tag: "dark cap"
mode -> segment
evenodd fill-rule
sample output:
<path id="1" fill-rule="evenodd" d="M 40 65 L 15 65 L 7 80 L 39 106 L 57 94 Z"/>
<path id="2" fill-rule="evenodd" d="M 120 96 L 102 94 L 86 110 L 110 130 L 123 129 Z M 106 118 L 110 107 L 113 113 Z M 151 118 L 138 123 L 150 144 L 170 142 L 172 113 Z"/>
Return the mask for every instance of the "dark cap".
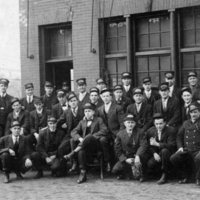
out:
<path id="1" fill-rule="evenodd" d="M 180 92 L 180 95 L 184 94 L 182 93 L 186 91 L 190 93 L 191 95 L 192 93 L 192 91 L 190 87 L 183 87 Z"/>
<path id="2" fill-rule="evenodd" d="M 121 85 L 115 85 L 113 89 L 113 91 L 119 90 L 123 91 L 123 86 Z"/>
<path id="3" fill-rule="evenodd" d="M 164 83 L 160 83 L 159 88 L 160 91 L 164 91 L 169 90 L 169 83 L 167 82 L 162 82 Z"/>
<path id="4" fill-rule="evenodd" d="M 174 71 L 167 71 L 169 72 L 165 72 L 165 77 L 168 79 L 173 79 L 174 77 Z"/>
<path id="5" fill-rule="evenodd" d="M 93 87 L 90 89 L 90 93 L 95 92 L 99 95 L 99 89 L 97 87 Z"/>
<path id="6" fill-rule="evenodd" d="M 122 79 L 128 78 L 131 79 L 131 73 L 127 72 L 123 72 L 121 76 Z"/>
<path id="7" fill-rule="evenodd" d="M 96 84 L 106 84 L 104 80 L 102 78 L 98 78 L 97 80 L 96 78 Z"/>
<path id="8" fill-rule="evenodd" d="M 34 88 L 33 83 L 28 83 L 24 85 L 25 87 L 25 89 Z"/>
<path id="9" fill-rule="evenodd" d="M 12 125 L 11 123 L 11 128 L 18 126 L 21 127 L 21 124 L 17 121 L 13 121 Z"/>
<path id="10" fill-rule="evenodd" d="M 68 82 L 67 81 L 63 81 L 62 84 L 62 86 L 68 86 Z"/>
<path id="11" fill-rule="evenodd" d="M 11 105 L 12 105 L 16 102 L 20 102 L 18 98 L 12 98 L 11 101 Z"/>
<path id="12" fill-rule="evenodd" d="M 144 95 L 143 94 L 143 89 L 141 88 L 134 88 L 133 91 L 133 95 L 138 94 Z"/>
<path id="13" fill-rule="evenodd" d="M 126 121 L 132 121 L 136 122 L 136 120 L 134 116 L 130 114 L 127 114 L 124 119 L 124 123 Z"/>
<path id="14" fill-rule="evenodd" d="M 188 74 L 188 78 L 191 77 L 197 77 L 197 72 L 195 71 L 190 72 Z"/>
<path id="15" fill-rule="evenodd" d="M 144 78 L 143 79 L 143 84 L 146 83 L 150 82 L 151 84 L 151 77 L 146 77 Z"/>
<path id="16" fill-rule="evenodd" d="M 62 89 L 59 89 L 55 92 L 57 93 L 57 97 L 64 97 L 66 94 L 66 90 Z"/>
<path id="17" fill-rule="evenodd" d="M 105 93 L 106 92 L 111 92 L 110 89 L 106 88 L 103 88 L 100 93 L 101 94 Z"/>
<path id="18" fill-rule="evenodd" d="M 56 123 L 57 122 L 56 118 L 52 116 L 48 116 L 48 122 L 51 122 Z"/>
<path id="19" fill-rule="evenodd" d="M 49 87 L 53 88 L 53 84 L 51 82 L 47 81 L 45 83 L 45 87 Z"/>
<path id="20" fill-rule="evenodd" d="M 95 110 L 96 108 L 96 106 L 94 104 L 90 103 L 86 103 L 83 107 L 83 109 L 88 109 Z"/>
<path id="21" fill-rule="evenodd" d="M 34 98 L 34 104 L 38 104 L 43 103 L 43 99 L 40 97 L 36 97 L 38 98 Z"/>
<path id="22" fill-rule="evenodd" d="M 8 86 L 9 82 L 9 80 L 4 78 L 1 78 L 0 80 L 0 84 L 4 84 L 4 85 Z"/>
<path id="23" fill-rule="evenodd" d="M 195 110 L 200 110 L 200 104 L 198 102 L 194 102 L 190 104 L 189 107 L 189 112 L 191 112 Z"/>
<path id="24" fill-rule="evenodd" d="M 73 98 L 75 97 L 77 100 L 77 97 L 75 93 L 72 92 L 68 95 L 67 100 L 69 101 Z"/>
<path id="25" fill-rule="evenodd" d="M 156 113 L 153 115 L 153 119 L 164 119 L 165 118 L 163 114 L 161 113 Z"/>
<path id="26" fill-rule="evenodd" d="M 86 78 L 80 78 L 76 80 L 77 84 L 80 85 L 86 85 Z"/>

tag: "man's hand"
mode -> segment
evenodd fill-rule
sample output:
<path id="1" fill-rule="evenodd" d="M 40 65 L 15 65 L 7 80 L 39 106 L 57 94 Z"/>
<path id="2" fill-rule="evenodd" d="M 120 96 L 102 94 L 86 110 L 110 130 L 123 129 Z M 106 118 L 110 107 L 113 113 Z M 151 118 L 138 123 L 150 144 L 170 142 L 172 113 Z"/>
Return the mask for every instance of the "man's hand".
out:
<path id="1" fill-rule="evenodd" d="M 181 152 L 183 152 L 184 151 L 182 147 L 180 148 L 176 151 L 176 153 Z"/>
<path id="2" fill-rule="evenodd" d="M 83 142 L 84 139 L 80 137 L 79 140 L 81 142 Z"/>
<path id="3" fill-rule="evenodd" d="M 15 156 L 15 152 L 11 149 L 9 149 L 9 152 L 11 156 Z"/>
<path id="4" fill-rule="evenodd" d="M 51 164 L 52 163 L 52 159 L 49 157 L 47 157 L 46 160 L 47 164 Z"/>
<path id="5" fill-rule="evenodd" d="M 134 158 L 128 158 L 127 160 L 126 158 L 126 163 L 130 164 L 130 165 L 134 164 Z"/>
<path id="6" fill-rule="evenodd" d="M 66 129 L 67 128 L 67 124 L 65 122 L 62 126 L 62 128 Z"/>
<path id="7" fill-rule="evenodd" d="M 161 160 L 160 156 L 156 153 L 153 154 L 155 160 L 158 162 L 162 161 Z"/>
<path id="8" fill-rule="evenodd" d="M 135 165 L 137 166 L 141 166 L 140 157 L 139 156 L 135 156 Z"/>
<path id="9" fill-rule="evenodd" d="M 37 141 L 39 138 L 39 134 L 38 133 L 34 133 L 34 135 Z"/>
<path id="10" fill-rule="evenodd" d="M 29 168 L 30 167 L 32 166 L 32 162 L 28 157 L 25 162 L 25 167 Z"/>
<path id="11" fill-rule="evenodd" d="M 155 146 L 159 146 L 159 143 L 154 139 L 156 138 L 151 137 L 150 140 L 150 145 Z"/>
<path id="12" fill-rule="evenodd" d="M 56 155 L 53 155 L 49 157 L 52 161 L 52 162 L 56 159 Z"/>

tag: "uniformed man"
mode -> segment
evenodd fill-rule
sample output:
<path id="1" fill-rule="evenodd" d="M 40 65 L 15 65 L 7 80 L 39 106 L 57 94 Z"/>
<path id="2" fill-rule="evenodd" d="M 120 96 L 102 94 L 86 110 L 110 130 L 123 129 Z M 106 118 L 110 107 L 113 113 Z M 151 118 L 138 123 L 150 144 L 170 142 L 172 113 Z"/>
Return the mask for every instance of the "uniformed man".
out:
<path id="1" fill-rule="evenodd" d="M 1 78 L 0 81 L 0 137 L 4 136 L 5 129 L 7 117 L 10 112 L 12 112 L 11 101 L 11 100 L 13 97 L 7 94 L 7 92 L 9 81 L 7 79 L 3 78 Z"/>
<path id="2" fill-rule="evenodd" d="M 43 177 L 43 171 L 42 167 L 45 165 L 49 165 L 52 171 L 52 175 L 56 175 L 61 170 L 60 159 L 59 160 L 57 151 L 65 135 L 65 133 L 57 128 L 57 121 L 55 117 L 49 116 L 48 121 L 48 128 L 40 132 L 38 142 L 36 148 L 37 152 L 33 152 L 31 155 L 34 165 L 38 172 L 34 178 L 37 179 Z M 65 170 L 67 170 L 66 167 L 65 165 Z"/>
<path id="3" fill-rule="evenodd" d="M 175 129 L 166 126 L 166 122 L 164 116 L 160 113 L 156 113 L 153 117 L 155 126 L 149 129 L 146 133 L 147 142 L 149 146 L 148 153 L 150 157 L 150 158 L 147 164 L 148 170 L 154 173 L 156 169 L 161 169 L 162 173 L 162 177 L 160 179 L 157 183 L 160 184 L 164 184 L 167 182 L 168 178 L 170 163 L 170 156 L 175 152 L 176 142 L 176 136 Z"/>
<path id="4" fill-rule="evenodd" d="M 185 121 L 179 130 L 177 137 L 177 145 L 178 151 L 174 154 L 172 155 L 170 159 L 172 164 L 175 166 L 178 171 L 180 175 L 180 179 L 179 183 L 185 183 L 189 182 L 193 172 L 194 170 L 196 173 L 196 185 L 200 187 L 200 105 L 196 102 L 189 104 L 189 110 L 191 118 Z"/>
<path id="5" fill-rule="evenodd" d="M 135 118 L 137 122 L 136 125 L 136 127 L 141 129 L 144 132 L 152 126 L 153 126 L 152 113 L 152 106 L 143 102 L 143 90 L 140 88 L 137 88 L 133 89 L 133 98 L 135 102 L 127 107 L 127 114 L 132 114 Z"/>
<path id="6" fill-rule="evenodd" d="M 140 173 L 136 178 L 140 178 L 142 182 L 143 178 L 143 173 L 144 173 L 147 160 L 145 158 L 145 154 L 147 150 L 147 145 L 144 136 L 144 132 L 140 132 L 136 127 L 136 120 L 133 115 L 129 114 L 125 117 L 124 121 L 125 129 L 118 132 L 115 143 L 115 150 L 118 160 L 118 161 L 113 168 L 112 172 L 119 175 L 116 179 L 132 178 L 133 174 L 131 174 L 131 166 L 137 168 Z"/>
<path id="7" fill-rule="evenodd" d="M 11 133 L 10 129 L 12 124 L 14 121 L 18 121 L 19 122 L 21 126 L 21 130 L 20 135 L 26 135 L 30 134 L 30 115 L 28 110 L 24 110 L 21 106 L 20 101 L 18 98 L 13 98 L 11 101 L 12 109 L 13 107 L 13 112 L 12 112 L 8 115 L 7 120 L 5 132 L 6 135 L 12 134 Z"/>
<path id="8" fill-rule="evenodd" d="M 20 99 L 20 102 L 24 109 L 29 111 L 30 112 L 34 110 L 35 110 L 34 101 L 35 98 L 40 98 L 34 95 L 34 87 L 33 83 L 28 83 L 26 84 L 25 85 L 25 89 L 26 97 Z"/>
<path id="9" fill-rule="evenodd" d="M 66 91 L 66 93 L 69 93 L 70 91 L 69 85 L 67 81 L 63 81 L 62 84 L 62 89 Z"/>
<path id="10" fill-rule="evenodd" d="M 159 93 L 155 90 L 152 89 L 152 84 L 151 77 L 147 77 L 143 78 L 143 89 L 144 87 L 143 96 L 144 97 L 143 100 L 144 102 L 151 105 L 153 107 L 155 101 L 159 100 L 161 98 Z"/>
<path id="11" fill-rule="evenodd" d="M 76 80 L 78 89 L 78 93 L 79 92 L 77 96 L 79 101 L 79 104 L 81 107 L 90 101 L 89 96 L 89 94 L 86 90 L 87 85 L 86 82 L 86 78 L 80 78 Z"/>
<path id="12" fill-rule="evenodd" d="M 90 97 L 90 102 L 96 106 L 96 109 L 103 105 L 103 102 L 100 96 L 99 89 L 96 87 L 92 87 L 90 90 L 90 95 L 89 99 Z"/>
<path id="13" fill-rule="evenodd" d="M 123 91 L 124 96 L 128 97 L 131 101 L 133 101 L 132 97 L 133 98 L 132 92 L 133 88 L 131 84 L 131 74 L 128 72 L 123 72 L 121 76 L 122 79 Z"/>
<path id="14" fill-rule="evenodd" d="M 4 183 L 8 183 L 9 181 L 9 173 L 13 170 L 16 174 L 18 179 L 23 179 L 23 176 L 20 174 L 23 173 L 23 174 L 27 171 L 32 167 L 32 162 L 30 158 L 30 151 L 26 136 L 20 135 L 21 130 L 21 126 L 19 122 L 18 121 L 14 121 L 11 126 L 10 131 L 11 129 L 11 134 L 3 137 L 0 140 L 0 156 L 2 165 L 2 169 L 4 173 Z"/>
<path id="15" fill-rule="evenodd" d="M 46 80 L 44 88 L 45 90 L 45 95 L 42 96 L 42 97 L 44 104 L 44 108 L 51 110 L 52 110 L 52 107 L 59 102 L 58 101 L 58 100 L 55 94 L 54 93 L 54 87 L 51 82 L 47 81 Z"/>
<path id="16" fill-rule="evenodd" d="M 100 93 L 102 89 L 105 88 L 106 88 L 106 83 L 102 78 L 98 78 L 97 80 L 96 78 L 96 86 L 99 90 Z"/>
<path id="17" fill-rule="evenodd" d="M 123 96 L 123 86 L 121 85 L 115 85 L 113 89 L 113 94 L 114 94 L 113 98 L 113 102 L 118 105 L 122 106 L 123 108 L 124 113 L 126 113 L 126 110 L 128 106 L 132 103 L 130 99 L 127 97 Z"/>

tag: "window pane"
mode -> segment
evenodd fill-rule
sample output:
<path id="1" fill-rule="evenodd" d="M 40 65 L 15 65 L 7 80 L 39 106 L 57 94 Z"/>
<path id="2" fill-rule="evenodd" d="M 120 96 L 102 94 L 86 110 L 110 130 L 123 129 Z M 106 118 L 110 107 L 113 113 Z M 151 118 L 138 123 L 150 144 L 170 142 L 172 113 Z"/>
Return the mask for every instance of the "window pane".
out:
<path id="1" fill-rule="evenodd" d="M 117 59 L 118 68 L 117 72 L 120 74 L 127 71 L 127 64 L 126 59 L 119 59 L 118 61 Z"/>
<path id="2" fill-rule="evenodd" d="M 149 71 L 151 72 L 152 71 L 156 71 L 154 70 L 158 71 L 159 69 L 159 57 L 149 57 Z"/>
<path id="3" fill-rule="evenodd" d="M 200 10 L 199 10 L 198 11 L 197 10 L 195 14 L 196 22 L 196 28 L 200 28 Z"/>
<path id="4" fill-rule="evenodd" d="M 156 47 L 160 47 L 160 39 L 159 34 L 150 34 L 150 46 L 151 48 Z"/>
<path id="5" fill-rule="evenodd" d="M 161 47 L 169 47 L 170 45 L 170 33 L 161 33 Z"/>
<path id="6" fill-rule="evenodd" d="M 165 16 L 160 18 L 161 20 L 161 30 L 162 32 L 165 31 L 169 32 L 170 28 L 170 21 L 168 16 Z"/>
<path id="7" fill-rule="evenodd" d="M 160 19 L 158 18 L 150 18 L 149 21 L 150 29 L 150 33 L 155 33 L 159 32 L 159 23 Z"/>
<path id="8" fill-rule="evenodd" d="M 69 29 L 65 29 L 65 42 L 71 42 L 72 36 L 72 30 Z"/>
<path id="9" fill-rule="evenodd" d="M 138 34 L 147 34 L 148 32 L 148 18 L 146 18 L 138 20 Z"/>
<path id="10" fill-rule="evenodd" d="M 149 42 L 148 35 L 142 35 L 137 38 L 139 39 L 138 42 L 139 49 L 145 49 L 149 48 Z"/>
<path id="11" fill-rule="evenodd" d="M 194 29 L 194 18 L 193 13 L 185 13 L 182 15 L 183 19 L 183 29 L 186 30 L 190 29 Z"/>
<path id="12" fill-rule="evenodd" d="M 142 84 L 142 79 L 148 76 L 148 73 L 138 73 L 137 76 L 138 74 L 137 78 L 138 77 L 137 83 L 139 83 L 136 85 L 141 86 Z"/>
<path id="13" fill-rule="evenodd" d="M 152 81 L 152 85 L 157 87 L 158 86 L 160 82 L 159 77 L 159 73 L 151 73 L 150 71 L 149 76 L 150 76 Z"/>
<path id="14" fill-rule="evenodd" d="M 138 72 L 141 71 L 148 71 L 148 62 L 147 58 L 138 58 Z"/>
<path id="15" fill-rule="evenodd" d="M 108 52 L 116 52 L 118 50 L 117 45 L 117 38 L 111 38 L 113 39 L 108 39 L 108 43 L 107 48 Z"/>
<path id="16" fill-rule="evenodd" d="M 189 71 L 182 71 L 182 84 L 184 85 L 188 85 L 188 75 Z"/>
<path id="17" fill-rule="evenodd" d="M 182 58 L 183 56 L 183 63 L 182 61 L 183 68 L 194 68 L 194 54 L 183 54 Z"/>
<path id="18" fill-rule="evenodd" d="M 118 25 L 118 36 L 126 36 L 126 22 L 119 22 Z"/>
<path id="19" fill-rule="evenodd" d="M 58 46 L 56 45 L 52 45 L 51 48 L 51 58 L 55 58 L 58 57 Z"/>
<path id="20" fill-rule="evenodd" d="M 195 68 L 200 68 L 200 53 L 199 53 L 195 55 Z"/>
<path id="21" fill-rule="evenodd" d="M 108 85 L 113 86 L 118 84 L 118 78 L 117 74 L 113 75 L 109 75 L 109 78 L 110 84 Z"/>
<path id="22" fill-rule="evenodd" d="M 161 72 L 160 74 L 161 76 L 160 83 L 163 82 L 165 82 L 165 72 Z"/>
<path id="23" fill-rule="evenodd" d="M 184 39 L 183 43 L 184 41 L 184 46 L 194 45 L 195 43 L 195 31 L 193 30 L 191 31 L 184 31 L 184 36 L 183 34 Z"/>
<path id="24" fill-rule="evenodd" d="M 200 44 L 200 30 L 197 30 L 196 33 L 196 44 Z"/>
<path id="25" fill-rule="evenodd" d="M 107 70 L 109 74 L 115 74 L 116 72 L 116 60 L 107 60 Z"/>
<path id="26" fill-rule="evenodd" d="M 56 44 L 57 42 L 57 31 L 54 30 L 50 32 L 51 44 Z"/>
<path id="27" fill-rule="evenodd" d="M 66 55 L 67 57 L 72 56 L 72 43 L 68 43 L 65 45 L 66 51 Z"/>
<path id="28" fill-rule="evenodd" d="M 58 57 L 64 57 L 65 55 L 65 45 L 63 44 L 59 44 L 57 47 L 58 53 Z"/>
<path id="29" fill-rule="evenodd" d="M 119 41 L 119 49 L 117 50 L 122 51 L 126 51 L 126 38 L 124 37 L 120 38 L 119 37 L 118 43 Z"/>
<path id="30" fill-rule="evenodd" d="M 171 67 L 170 62 L 170 56 L 161 56 L 160 59 L 160 70 L 163 71 L 170 71 L 171 69 L 170 65 Z"/>
<path id="31" fill-rule="evenodd" d="M 57 31 L 58 37 L 58 43 L 64 43 L 64 31 L 65 30 L 61 29 Z"/>
<path id="32" fill-rule="evenodd" d="M 117 37 L 117 23 L 110 23 L 108 27 L 107 34 L 108 32 L 108 37 Z"/>

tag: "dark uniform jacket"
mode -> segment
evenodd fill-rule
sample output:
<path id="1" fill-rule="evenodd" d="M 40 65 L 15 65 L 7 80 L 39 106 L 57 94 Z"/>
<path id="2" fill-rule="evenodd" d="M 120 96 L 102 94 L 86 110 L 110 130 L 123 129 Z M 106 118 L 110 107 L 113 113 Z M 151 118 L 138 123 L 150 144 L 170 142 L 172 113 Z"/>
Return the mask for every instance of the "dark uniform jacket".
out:
<path id="1" fill-rule="evenodd" d="M 106 115 L 105 111 L 105 107 L 103 104 L 102 106 L 98 108 L 98 113 L 97 115 L 102 118 L 104 122 L 108 128 L 110 134 L 112 135 L 110 135 L 114 140 L 116 137 L 116 136 L 120 129 L 123 129 L 123 125 L 124 115 L 123 108 L 121 106 L 117 105 L 112 102 L 108 112 Z"/>
<path id="2" fill-rule="evenodd" d="M 29 144 L 27 139 L 26 136 L 20 135 L 19 137 L 19 141 L 18 158 L 20 159 L 25 158 L 23 159 L 29 158 L 30 160 L 30 151 L 29 147 L 28 143 Z M 12 149 L 14 152 L 14 146 L 13 141 L 11 133 L 10 135 L 5 136 L 0 139 L 0 154 L 4 153 L 5 152 L 9 152 L 9 149 Z"/>
<path id="3" fill-rule="evenodd" d="M 182 147 L 183 148 L 187 151 L 187 150 L 193 152 L 200 151 L 200 120 L 199 118 L 196 122 L 192 123 L 192 122 L 190 119 L 185 121 L 179 130 L 177 137 L 177 147 L 178 149 Z"/>
<path id="4" fill-rule="evenodd" d="M 159 93 L 157 91 L 153 90 L 151 90 L 151 94 L 150 98 L 147 98 L 146 94 L 147 93 L 143 92 L 143 98 L 144 96 L 143 102 L 147 104 L 151 104 L 149 105 L 153 106 L 155 101 L 159 100 L 161 98 Z"/>
<path id="5" fill-rule="evenodd" d="M 42 128 L 47 127 L 47 124 L 48 116 L 51 115 L 51 111 L 46 109 L 43 109 L 41 119 L 38 115 L 36 110 L 35 110 L 31 112 L 30 113 L 30 130 L 31 134 L 38 133 L 40 132 L 38 131 Z"/>
<path id="6" fill-rule="evenodd" d="M 200 85 L 198 84 L 193 88 L 191 88 L 192 92 L 193 101 L 195 101 L 200 100 Z"/>
<path id="7" fill-rule="evenodd" d="M 57 119 L 61 118 L 60 117 L 63 113 L 64 112 L 60 103 L 57 103 L 57 104 L 53 106 L 52 111 L 52 116 L 56 118 Z"/>
<path id="8" fill-rule="evenodd" d="M 90 102 L 90 98 L 88 97 L 91 95 L 87 92 L 83 99 L 81 100 L 83 101 L 79 101 L 79 93 L 77 96 L 79 102 L 79 106 L 81 106 L 81 107 L 85 105 L 86 103 Z"/>
<path id="9" fill-rule="evenodd" d="M 158 100 L 154 103 L 153 111 L 154 115 L 156 113 L 162 113 L 166 118 L 167 125 L 171 126 L 176 127 L 180 124 L 181 120 L 181 112 L 180 103 L 176 98 L 174 99 L 171 97 L 169 97 L 167 104 L 167 110 L 165 111 L 163 110 L 162 99 Z"/>
<path id="10" fill-rule="evenodd" d="M 168 127 L 166 125 L 162 131 L 160 141 L 158 138 L 158 132 L 156 128 L 157 127 L 153 127 L 149 129 L 146 133 L 147 142 L 149 147 L 148 152 L 151 156 L 152 155 L 155 153 L 159 153 L 162 149 L 166 148 L 167 149 L 172 153 L 174 153 L 176 146 L 176 133 L 173 127 Z M 156 140 L 160 145 L 160 147 L 155 146 L 151 146 L 150 143 L 150 138 L 154 137 L 153 138 L 157 139 Z"/>
<path id="11" fill-rule="evenodd" d="M 181 115 L 182 113 L 181 117 L 181 121 L 183 125 L 183 122 L 189 119 L 190 119 L 189 107 L 190 103 L 186 108 L 184 104 L 183 103 L 181 110 Z"/>
<path id="12" fill-rule="evenodd" d="M 35 110 L 34 101 L 35 98 L 40 98 L 34 95 L 33 96 L 33 101 L 30 103 L 27 102 L 27 97 L 22 98 L 21 97 L 20 102 L 24 109 L 29 111 L 30 112 L 34 110 Z"/>
<path id="13" fill-rule="evenodd" d="M 21 126 L 24 130 L 24 135 L 28 135 L 30 132 L 30 116 L 29 111 L 22 109 L 21 109 L 19 113 L 19 116 L 17 117 L 16 118 L 15 113 L 14 111 L 9 114 L 7 118 L 6 128 L 5 129 L 5 134 L 8 135 L 11 133 L 10 129 L 13 122 L 14 121 L 18 121 L 21 125 Z"/>
<path id="14" fill-rule="evenodd" d="M 120 101 L 117 101 L 115 97 L 113 98 L 113 102 L 118 105 L 122 106 L 123 108 L 124 113 L 126 113 L 126 110 L 128 106 L 132 103 L 130 99 L 124 96 L 123 95 Z"/>
<path id="15" fill-rule="evenodd" d="M 75 141 L 79 141 L 77 140 L 81 137 L 84 138 L 89 134 L 94 136 L 94 137 L 98 139 L 102 137 L 107 137 L 108 132 L 107 128 L 102 119 L 103 118 L 98 117 L 94 117 L 91 124 L 89 133 L 87 134 L 87 120 L 85 119 L 81 120 L 76 128 L 71 132 L 71 136 L 74 140 Z"/>
<path id="16" fill-rule="evenodd" d="M 46 159 L 46 158 L 50 156 L 58 154 L 57 153 L 58 147 L 59 147 L 65 135 L 63 131 L 57 128 L 55 133 L 50 133 L 49 127 L 39 134 L 39 139 L 36 148 L 37 152 L 38 151 L 42 158 Z M 51 139 L 51 134 L 55 136 L 52 138 Z"/>
<path id="17" fill-rule="evenodd" d="M 44 108 L 51 110 L 52 110 L 52 108 L 56 103 L 57 105 L 58 101 L 57 96 L 53 94 L 49 97 L 45 94 L 45 95 L 42 96 L 42 97 L 44 104 Z"/>
<path id="18" fill-rule="evenodd" d="M 172 98 L 177 98 L 180 102 L 181 100 L 181 93 L 180 95 L 181 89 L 176 86 L 175 85 L 172 93 Z"/>
<path id="19" fill-rule="evenodd" d="M 153 121 L 152 114 L 153 116 L 152 106 L 145 103 L 142 103 L 139 113 L 138 114 L 137 109 L 135 103 L 130 105 L 129 105 L 127 109 L 127 114 L 132 114 L 136 119 L 137 125 L 136 123 L 137 128 L 139 128 L 143 130 L 144 131 L 145 131 L 151 127 L 152 125 L 153 127 Z"/>
<path id="20" fill-rule="evenodd" d="M 118 158 L 120 162 L 124 162 L 127 158 L 133 157 L 132 158 L 136 155 L 139 156 L 143 155 L 146 151 L 147 150 L 147 146 L 146 142 L 144 138 L 144 133 L 134 128 L 130 137 L 129 136 L 126 130 L 127 129 L 124 129 L 119 132 L 118 133 L 115 142 L 115 151 Z"/>
<path id="21" fill-rule="evenodd" d="M 127 93 L 125 89 L 123 85 L 123 95 L 131 100 L 132 104 L 134 102 L 133 97 L 133 91 L 132 93 L 133 88 L 131 85 L 129 89 Z"/>

